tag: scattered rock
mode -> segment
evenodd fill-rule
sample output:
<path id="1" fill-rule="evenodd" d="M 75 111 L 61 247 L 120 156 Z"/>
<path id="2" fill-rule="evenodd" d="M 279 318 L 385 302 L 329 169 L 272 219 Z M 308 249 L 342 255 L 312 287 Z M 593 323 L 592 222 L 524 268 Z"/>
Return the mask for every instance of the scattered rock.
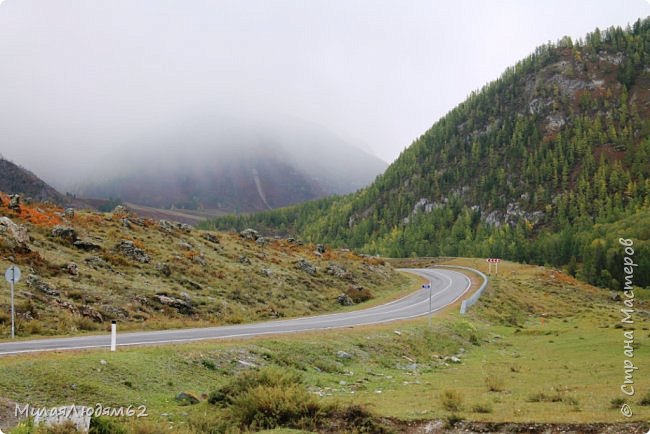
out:
<path id="1" fill-rule="evenodd" d="M 256 244 L 260 246 L 264 246 L 264 245 L 268 244 L 268 239 L 264 237 L 260 237 L 256 239 Z"/>
<path id="2" fill-rule="evenodd" d="M 193 309 L 191 304 L 187 301 L 161 294 L 153 296 L 155 300 L 164 305 L 172 307 L 176 309 L 180 312 L 186 313 L 190 313 Z"/>
<path id="3" fill-rule="evenodd" d="M 354 304 L 354 303 L 351 297 L 344 293 L 341 293 L 337 298 L 337 302 L 342 305 L 345 306 L 350 306 Z"/>
<path id="4" fill-rule="evenodd" d="M 166 263 L 158 263 L 155 265 L 155 269 L 163 275 L 163 276 L 168 277 L 170 276 L 172 272 L 170 266 Z"/>
<path id="5" fill-rule="evenodd" d="M 344 351 L 340 350 L 339 352 L 338 350 L 336 357 L 340 359 L 352 359 L 353 357 L 352 355 Z"/>
<path id="6" fill-rule="evenodd" d="M 237 362 L 237 366 L 238 368 L 249 369 L 253 369 L 257 368 L 257 365 L 251 362 L 250 362 L 243 360 L 238 360 Z"/>
<path id="7" fill-rule="evenodd" d="M 68 264 L 66 268 L 68 273 L 71 275 L 76 276 L 78 275 L 78 267 L 76 263 L 72 262 Z"/>
<path id="8" fill-rule="evenodd" d="M 461 363 L 461 359 L 459 357 L 455 356 L 451 356 L 449 357 L 445 357 L 444 361 L 450 362 L 455 364 L 459 364 Z"/>
<path id="9" fill-rule="evenodd" d="M 73 219 L 75 215 L 75 209 L 73 208 L 66 208 L 64 214 L 67 219 Z"/>
<path id="10" fill-rule="evenodd" d="M 100 305 L 101 310 L 104 314 L 106 316 L 110 318 L 122 320 L 126 320 L 129 316 L 128 311 L 122 308 L 107 304 Z"/>
<path id="11" fill-rule="evenodd" d="M 101 359 L 99 363 L 102 365 L 107 365 L 107 361 L 103 359 Z"/>
<path id="12" fill-rule="evenodd" d="M 159 220 L 158 223 L 158 225 L 163 231 L 168 232 L 172 232 L 174 229 L 174 227 L 171 222 L 170 222 L 166 220 Z"/>
<path id="13" fill-rule="evenodd" d="M 107 269 L 111 269 L 110 265 L 102 258 L 98 256 L 90 256 L 83 259 L 86 264 L 94 269 L 103 268 Z"/>
<path id="14" fill-rule="evenodd" d="M 326 270 L 327 273 L 336 277 L 349 279 L 351 278 L 351 274 L 349 272 L 339 265 L 334 263 L 331 263 L 327 265 Z"/>
<path id="15" fill-rule="evenodd" d="M 201 237 L 206 240 L 215 244 L 219 244 L 220 242 L 219 238 L 215 235 L 211 233 L 207 232 L 201 234 Z"/>
<path id="16" fill-rule="evenodd" d="M 128 209 L 125 206 L 121 205 L 117 205 L 113 210 L 113 214 L 124 215 L 128 215 L 129 213 Z"/>
<path id="17" fill-rule="evenodd" d="M 193 250 L 193 246 L 190 244 L 186 242 L 180 241 L 182 242 L 178 242 L 178 246 L 183 250 L 189 251 Z"/>
<path id="18" fill-rule="evenodd" d="M 86 251 L 90 251 L 101 250 L 101 246 L 97 244 L 87 240 L 77 240 L 73 242 L 73 246 L 78 249 Z"/>
<path id="19" fill-rule="evenodd" d="M 240 237 L 241 237 L 247 240 L 256 241 L 259 237 L 259 233 L 255 230 L 251 228 L 247 228 L 249 229 L 245 229 L 240 232 Z"/>
<path id="20" fill-rule="evenodd" d="M 71 405 L 51 408 L 46 411 L 35 412 L 34 421 L 33 420 L 34 426 L 38 426 L 40 424 L 47 426 L 61 425 L 62 424 L 71 422 L 79 432 L 88 432 L 90 427 L 91 413 L 92 407 L 88 407 Z"/>
<path id="21" fill-rule="evenodd" d="M 296 267 L 299 269 L 311 275 L 315 275 L 317 271 L 316 267 L 311 263 L 305 259 L 301 259 L 297 262 Z"/>
<path id="22" fill-rule="evenodd" d="M 246 256 L 244 255 L 240 255 L 239 258 L 239 262 L 246 265 L 250 265 L 251 263 L 250 259 Z"/>
<path id="23" fill-rule="evenodd" d="M 27 228 L 25 226 L 17 224 L 7 217 L 0 217 L 0 235 L 7 235 L 16 243 L 16 247 L 18 247 L 24 250 L 29 250 L 28 245 L 30 240 Z"/>
<path id="24" fill-rule="evenodd" d="M 263 269 L 261 269 L 260 273 L 265 276 L 267 277 L 271 277 L 272 275 L 273 274 L 271 269 L 265 268 Z"/>
<path id="25" fill-rule="evenodd" d="M 133 241 L 127 240 L 122 240 L 115 246 L 115 250 L 132 259 L 138 262 L 144 263 L 148 263 L 151 259 L 149 255 L 143 250 L 139 248 L 134 245 Z"/>
<path id="26" fill-rule="evenodd" d="M 316 252 L 321 253 L 319 254 L 324 254 L 326 250 L 325 246 L 322 244 L 317 244 L 316 247 Z"/>
<path id="27" fill-rule="evenodd" d="M 28 286 L 38 290 L 50 296 L 54 297 L 58 297 L 61 293 L 57 289 L 45 282 L 38 276 L 34 274 L 29 274 L 27 278 L 27 282 Z"/>
<path id="28" fill-rule="evenodd" d="M 131 221 L 127 218 L 121 218 L 120 221 L 123 227 L 128 228 L 126 229 L 130 229 L 132 228 Z"/>
<path id="29" fill-rule="evenodd" d="M 62 239 L 70 243 L 74 243 L 79 238 L 75 229 L 71 227 L 61 226 L 55 226 L 51 232 L 52 236 Z"/>
<path id="30" fill-rule="evenodd" d="M 21 200 L 21 196 L 17 194 L 13 194 L 15 195 L 9 195 L 10 201 L 8 207 L 13 210 L 18 211 L 20 211 Z"/>
<path id="31" fill-rule="evenodd" d="M 194 405 L 199 403 L 200 401 L 194 394 L 186 392 L 181 392 L 176 395 L 175 400 L 184 405 Z"/>
<path id="32" fill-rule="evenodd" d="M 96 310 L 89 306 L 85 305 L 78 307 L 78 309 L 80 314 L 93 320 L 94 322 L 101 323 L 103 322 L 103 316 Z"/>

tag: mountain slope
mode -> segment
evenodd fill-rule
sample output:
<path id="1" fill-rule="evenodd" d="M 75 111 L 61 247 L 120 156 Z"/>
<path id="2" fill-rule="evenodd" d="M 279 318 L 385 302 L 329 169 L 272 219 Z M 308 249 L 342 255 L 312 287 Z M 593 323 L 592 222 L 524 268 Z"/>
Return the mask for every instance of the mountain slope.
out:
<path id="1" fill-rule="evenodd" d="M 385 296 L 410 281 L 380 260 L 292 240 L 259 237 L 253 232 L 219 234 L 196 230 L 190 226 L 163 220 L 143 219 L 118 207 L 112 214 L 78 211 L 72 216 L 65 214 L 62 208 L 42 203 L 25 204 L 18 210 L 8 209 L 6 195 L 0 192 L 0 267 L 2 271 L 14 263 L 23 270 L 23 277 L 16 289 L 17 335 L 43 335 L 75 333 L 81 330 L 101 330 L 112 319 L 118 320 L 125 329 L 149 329 L 230 324 L 340 310 L 343 306 L 367 300 L 375 296 Z M 0 292 L 0 336 L 7 336 L 10 325 L 10 298 L 8 290 Z"/>
<path id="2" fill-rule="evenodd" d="M 393 256 L 430 255 L 500 256 L 516 260 L 569 266 L 570 270 L 592 283 L 617 288 L 621 283 L 620 250 L 612 240 L 601 237 L 593 225 L 613 223 L 632 215 L 645 220 L 650 201 L 650 19 L 644 19 L 627 29 L 613 28 L 603 32 L 597 30 L 576 43 L 567 38 L 540 48 L 455 108 L 415 141 L 372 185 L 358 193 L 255 216 L 217 219 L 211 226 L 223 228 L 250 225 L 274 231 L 294 231 L 312 240 L 321 240 Z M 637 258 L 649 257 L 648 230 L 628 225 L 617 236 L 637 236 Z M 650 285 L 650 267 L 647 261 L 636 271 L 637 285 Z"/>
<path id="3" fill-rule="evenodd" d="M 31 172 L 7 160 L 0 158 L 0 190 L 9 194 L 20 194 L 24 197 L 43 202 L 46 201 L 61 204 L 66 201 L 64 196 Z"/>
<path id="4" fill-rule="evenodd" d="M 294 119 L 285 119 L 279 116 L 261 119 L 259 115 L 249 114 L 234 117 L 207 112 L 185 119 L 180 119 L 149 135 L 133 140 L 133 145 L 122 151 L 117 151 L 74 189 L 79 194 L 86 197 L 117 197 L 125 201 L 163 209 L 178 208 L 194 210 L 211 209 L 222 212 L 249 212 L 281 207 L 334 194 L 349 193 L 369 184 L 387 166 L 384 162 L 344 141 L 322 127 Z"/>

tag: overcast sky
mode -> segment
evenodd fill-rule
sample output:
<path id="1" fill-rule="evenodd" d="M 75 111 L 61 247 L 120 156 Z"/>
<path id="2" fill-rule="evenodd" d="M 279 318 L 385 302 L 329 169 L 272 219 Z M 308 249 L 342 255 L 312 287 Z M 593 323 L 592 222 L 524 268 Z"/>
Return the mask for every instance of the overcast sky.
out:
<path id="1" fill-rule="evenodd" d="M 446 1 L 260 0 L 206 1 L 197 0 L 7 0 L 0 3 L 0 154 L 48 178 L 53 178 L 56 170 L 74 170 L 75 165 L 89 164 L 157 128 L 201 111 L 224 110 L 233 113 L 276 113 L 318 123 L 348 141 L 366 148 L 390 163 L 415 138 L 474 90 L 499 76 L 504 69 L 532 52 L 536 46 L 566 35 L 581 37 L 598 26 L 623 25 L 650 14 L 650 4 L 645 0 Z"/>

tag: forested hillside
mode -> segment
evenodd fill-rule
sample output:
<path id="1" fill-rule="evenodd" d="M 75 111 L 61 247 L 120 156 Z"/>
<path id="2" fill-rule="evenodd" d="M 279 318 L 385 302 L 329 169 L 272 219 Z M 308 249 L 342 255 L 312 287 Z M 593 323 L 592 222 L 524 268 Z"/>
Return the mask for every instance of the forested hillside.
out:
<path id="1" fill-rule="evenodd" d="M 419 137 L 372 185 L 352 195 L 330 198 L 276 211 L 215 220 L 208 225 L 222 229 L 252 226 L 266 231 L 295 233 L 310 240 L 348 246 L 388 256 L 495 256 L 519 261 L 564 266 L 573 274 L 589 282 L 620 289 L 623 275 L 619 237 L 635 240 L 636 285 L 650 286 L 650 40 L 650 17 L 625 28 L 597 29 L 578 42 L 566 37 L 556 43 L 538 47 L 535 52 L 509 69 L 498 79 L 475 92 Z"/>

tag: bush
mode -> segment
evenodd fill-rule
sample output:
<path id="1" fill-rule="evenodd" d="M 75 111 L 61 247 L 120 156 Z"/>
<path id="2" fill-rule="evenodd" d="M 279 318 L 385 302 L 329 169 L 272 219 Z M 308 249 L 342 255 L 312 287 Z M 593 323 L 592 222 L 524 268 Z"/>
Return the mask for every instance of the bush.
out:
<path id="1" fill-rule="evenodd" d="M 294 384 L 290 386 L 282 385 L 260 385 L 249 390 L 238 397 L 236 397 L 229 408 L 232 416 L 241 426 L 253 429 L 272 429 L 277 427 L 310 428 L 315 426 L 321 413 L 321 408 L 318 401 L 300 384 Z"/>
<path id="2" fill-rule="evenodd" d="M 99 417 L 92 417 L 90 425 L 89 434 L 126 434 L 127 431 L 122 425 L 115 421 L 107 418 Z"/>
<path id="3" fill-rule="evenodd" d="M 610 408 L 614 409 L 618 409 L 619 408 L 624 404 L 626 403 L 626 400 L 624 398 L 619 397 L 612 399 L 610 402 Z"/>
<path id="4" fill-rule="evenodd" d="M 641 399 L 639 402 L 639 405 L 644 406 L 650 406 L 650 391 L 648 391 Z"/>
<path id="5" fill-rule="evenodd" d="M 360 286 L 355 285 L 349 287 L 345 292 L 353 301 L 355 303 L 359 303 L 367 301 L 373 298 L 372 292 L 368 289 Z"/>
<path id="6" fill-rule="evenodd" d="M 504 390 L 504 383 L 503 379 L 494 374 L 487 374 L 484 379 L 488 391 L 495 392 L 500 392 Z"/>
<path id="7" fill-rule="evenodd" d="M 486 404 L 476 404 L 472 406 L 472 412 L 485 414 L 492 413 L 493 410 L 491 405 L 488 403 L 484 403 Z"/>
<path id="8" fill-rule="evenodd" d="M 300 374 L 294 371 L 270 367 L 257 371 L 246 371 L 240 374 L 229 383 L 209 394 L 208 401 L 211 404 L 225 406 L 233 403 L 235 399 L 243 395 L 248 391 L 258 386 L 281 387 L 286 387 L 298 384 L 302 384 L 302 378 Z"/>
<path id="9" fill-rule="evenodd" d="M 448 389 L 441 392 L 440 397 L 441 403 L 444 408 L 449 411 L 455 412 L 460 410 L 462 403 L 463 397 L 461 393 L 457 391 Z"/>

